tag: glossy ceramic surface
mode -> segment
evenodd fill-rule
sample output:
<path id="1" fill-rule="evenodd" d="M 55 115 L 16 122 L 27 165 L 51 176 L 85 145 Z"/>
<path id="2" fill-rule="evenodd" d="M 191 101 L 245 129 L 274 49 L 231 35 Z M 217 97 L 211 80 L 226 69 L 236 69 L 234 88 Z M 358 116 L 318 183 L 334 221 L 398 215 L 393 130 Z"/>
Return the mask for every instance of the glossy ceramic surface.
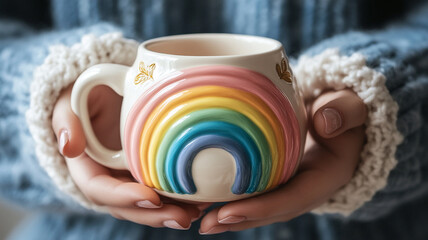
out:
<path id="1" fill-rule="evenodd" d="M 271 39 L 249 36 L 222 34 L 192 34 L 154 39 L 140 45 L 137 59 L 131 68 L 114 65 L 100 65 L 88 70 L 80 77 L 73 90 L 74 109 L 85 118 L 85 97 L 91 88 L 99 84 L 107 84 L 124 97 L 121 118 L 121 134 L 124 150 L 116 152 L 103 148 L 95 138 L 88 122 L 82 121 L 90 143 L 87 151 L 94 159 L 107 166 L 115 168 L 129 169 L 137 180 L 155 189 L 161 194 L 180 199 L 196 201 L 230 201 L 258 194 L 271 189 L 289 180 L 296 170 L 302 153 L 306 129 L 303 104 L 298 93 L 295 80 L 280 43 Z"/>

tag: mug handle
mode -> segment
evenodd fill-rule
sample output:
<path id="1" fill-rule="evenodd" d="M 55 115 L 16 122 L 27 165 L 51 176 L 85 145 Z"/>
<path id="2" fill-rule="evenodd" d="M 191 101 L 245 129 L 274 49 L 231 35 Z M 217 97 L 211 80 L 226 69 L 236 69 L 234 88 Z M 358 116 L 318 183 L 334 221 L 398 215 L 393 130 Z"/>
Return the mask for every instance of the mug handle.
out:
<path id="1" fill-rule="evenodd" d="M 90 92 L 95 86 L 102 85 L 108 86 L 121 96 L 123 96 L 124 87 L 124 83 L 129 67 L 127 66 L 116 64 L 99 64 L 91 67 L 83 72 L 76 81 L 73 87 L 71 97 L 71 107 L 74 113 L 79 117 L 84 131 L 87 143 L 85 151 L 87 154 L 97 162 L 107 167 L 115 169 L 127 169 L 123 150 L 112 150 L 105 147 L 101 144 L 95 134 L 91 124 L 88 109 L 88 96 Z"/>

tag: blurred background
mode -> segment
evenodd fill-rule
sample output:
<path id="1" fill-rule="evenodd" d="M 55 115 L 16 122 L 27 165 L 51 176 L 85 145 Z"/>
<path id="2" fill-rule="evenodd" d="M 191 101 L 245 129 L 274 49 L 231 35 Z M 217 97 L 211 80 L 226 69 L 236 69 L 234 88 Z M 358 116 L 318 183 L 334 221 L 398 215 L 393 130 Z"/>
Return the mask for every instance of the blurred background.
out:
<path id="1" fill-rule="evenodd" d="M 26 218 L 30 216 L 22 209 L 16 206 L 6 202 L 0 198 L 0 240 L 6 239 L 6 238 L 17 225 L 22 221 L 26 219 Z"/>

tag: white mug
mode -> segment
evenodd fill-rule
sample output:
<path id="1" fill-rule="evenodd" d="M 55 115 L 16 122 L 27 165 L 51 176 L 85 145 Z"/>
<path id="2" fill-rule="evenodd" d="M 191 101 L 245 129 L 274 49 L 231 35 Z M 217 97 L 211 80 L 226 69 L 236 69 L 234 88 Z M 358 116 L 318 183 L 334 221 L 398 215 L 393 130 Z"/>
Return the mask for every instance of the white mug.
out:
<path id="1" fill-rule="evenodd" d="M 139 47 L 134 65 L 101 64 L 91 67 L 80 75 L 73 88 L 71 103 L 73 111 L 80 117 L 87 140 L 86 153 L 101 165 L 116 169 L 128 169 L 137 181 L 155 189 L 160 194 L 178 199 L 202 202 L 215 202 L 237 200 L 270 190 L 290 179 L 297 170 L 303 151 L 306 132 L 306 120 L 305 109 L 286 55 L 280 42 L 263 37 L 229 34 L 190 34 L 158 38 L 144 42 Z M 87 99 L 91 89 L 98 85 L 107 85 L 123 97 L 120 123 L 122 150 L 114 152 L 100 144 L 91 126 L 88 112 Z"/>

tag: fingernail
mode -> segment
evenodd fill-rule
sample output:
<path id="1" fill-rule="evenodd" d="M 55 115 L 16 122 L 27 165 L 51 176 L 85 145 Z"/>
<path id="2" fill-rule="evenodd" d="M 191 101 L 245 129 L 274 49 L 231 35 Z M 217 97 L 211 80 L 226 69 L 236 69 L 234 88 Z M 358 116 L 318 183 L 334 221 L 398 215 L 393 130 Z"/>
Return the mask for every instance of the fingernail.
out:
<path id="1" fill-rule="evenodd" d="M 135 204 L 139 207 L 144 208 L 159 208 L 162 206 L 160 205 L 156 205 L 150 201 L 148 200 L 142 200 L 144 201 L 139 201 Z"/>
<path id="2" fill-rule="evenodd" d="M 210 229 L 206 232 L 202 232 L 199 228 L 199 234 L 204 235 L 215 234 L 222 233 L 228 230 L 228 228 L 224 226 L 216 226 Z"/>
<path id="3" fill-rule="evenodd" d="M 323 118 L 324 116 L 325 128 L 325 132 L 326 134 L 330 134 L 334 132 L 342 126 L 342 119 L 340 113 L 336 110 L 332 108 L 325 108 L 322 112 Z"/>
<path id="4" fill-rule="evenodd" d="M 190 228 L 190 224 L 188 227 L 184 227 L 180 225 L 177 221 L 173 220 L 167 220 L 163 222 L 163 225 L 166 227 L 179 230 L 186 230 Z"/>
<path id="5" fill-rule="evenodd" d="M 245 220 L 247 218 L 243 216 L 228 216 L 222 219 L 218 220 L 219 223 L 224 224 L 233 224 L 241 222 Z"/>
<path id="6" fill-rule="evenodd" d="M 60 133 L 59 144 L 59 150 L 62 155 L 64 155 L 64 150 L 65 146 L 69 143 L 69 133 L 67 129 L 62 129 Z"/>

